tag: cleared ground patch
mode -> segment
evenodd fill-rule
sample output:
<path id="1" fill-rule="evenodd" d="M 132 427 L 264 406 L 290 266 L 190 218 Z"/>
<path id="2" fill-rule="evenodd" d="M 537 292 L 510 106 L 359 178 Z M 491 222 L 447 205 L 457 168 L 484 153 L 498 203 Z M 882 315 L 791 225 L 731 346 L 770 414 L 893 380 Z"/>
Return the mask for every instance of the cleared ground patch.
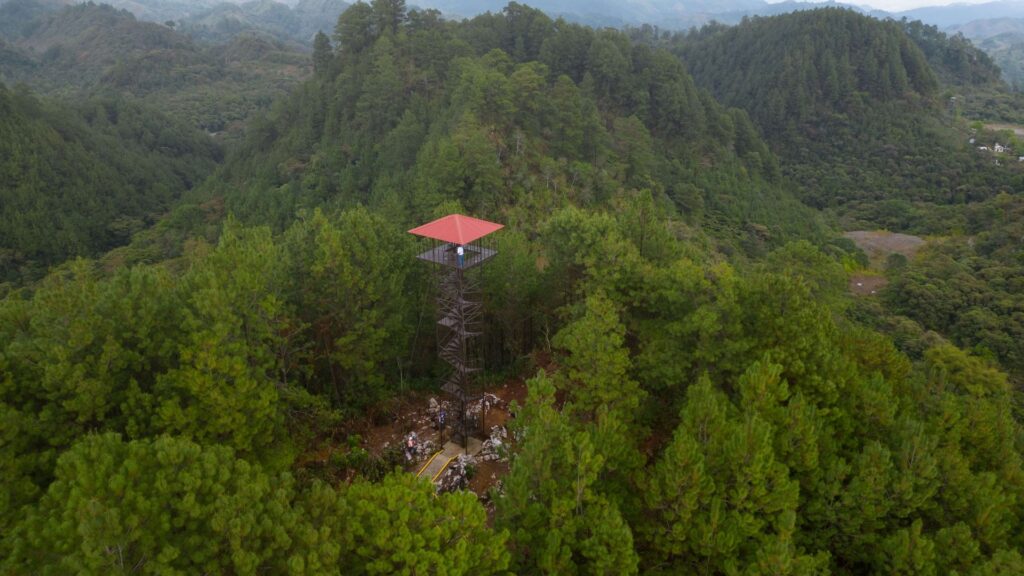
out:
<path id="1" fill-rule="evenodd" d="M 889 255 L 896 253 L 901 254 L 910 260 L 927 241 L 923 238 L 913 235 L 883 231 L 847 231 L 843 236 L 853 241 L 869 258 L 873 264 L 882 264 Z"/>
<path id="2" fill-rule="evenodd" d="M 880 272 L 884 267 L 885 261 L 891 254 L 900 254 L 910 260 L 926 242 L 923 238 L 913 235 L 883 231 L 851 231 L 844 233 L 844 237 L 853 241 L 868 257 L 870 261 L 870 270 L 860 273 L 855 273 L 851 275 L 849 283 L 850 292 L 858 296 L 874 296 L 888 284 L 888 280 Z"/>
<path id="3" fill-rule="evenodd" d="M 1013 132 L 1017 136 L 1024 136 L 1024 126 L 1005 123 L 989 123 L 984 125 L 985 129 L 992 131 L 999 131 L 1008 130 Z"/>
<path id="4" fill-rule="evenodd" d="M 876 293 L 888 284 L 888 280 L 883 276 L 868 274 L 854 274 L 850 276 L 849 287 L 850 292 L 859 296 L 867 296 L 876 295 Z"/>

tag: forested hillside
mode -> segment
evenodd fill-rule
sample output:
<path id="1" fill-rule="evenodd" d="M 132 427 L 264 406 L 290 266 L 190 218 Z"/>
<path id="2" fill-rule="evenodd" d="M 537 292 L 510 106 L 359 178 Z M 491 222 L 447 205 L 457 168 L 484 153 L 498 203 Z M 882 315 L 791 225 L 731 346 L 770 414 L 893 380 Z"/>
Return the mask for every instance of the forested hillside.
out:
<path id="1" fill-rule="evenodd" d="M 894 284 L 887 313 L 899 324 L 908 319 L 914 341 L 929 329 L 1002 361 L 1020 380 L 1018 335 L 1022 326 L 1013 289 L 1005 293 L 1001 279 L 1011 277 L 1018 264 L 1015 250 L 951 250 L 951 246 L 973 246 L 980 234 L 1005 225 L 994 219 L 1000 195 L 1018 194 L 1024 186 L 1024 173 L 1012 148 L 1000 155 L 990 151 L 998 141 L 1016 146 L 1016 137 L 970 128 L 961 114 L 977 114 L 983 109 L 997 118 L 999 110 L 992 102 L 1013 103 L 991 60 L 961 37 L 949 36 L 918 22 L 880 22 L 846 10 L 826 9 L 753 20 L 732 28 L 712 27 L 671 40 L 698 80 L 725 102 L 746 108 L 780 158 L 781 172 L 798 184 L 802 200 L 837 215 L 844 229 L 876 228 L 953 237 L 943 248 L 932 248 L 948 259 L 942 267 L 933 261 L 911 263 L 911 273 Z M 953 269 L 986 277 L 973 291 Z M 928 305 L 918 302 L 923 290 L 933 297 Z M 934 306 L 944 307 L 943 316 L 926 312 Z"/>
<path id="2" fill-rule="evenodd" d="M 1011 32 L 977 41 L 978 45 L 989 53 L 1002 70 L 1003 78 L 1018 92 L 1024 89 L 1024 34 Z"/>
<path id="3" fill-rule="evenodd" d="M 966 38 L 960 34 L 947 35 L 934 26 L 928 26 L 919 21 L 904 21 L 900 22 L 906 34 L 921 50 L 944 86 L 975 87 L 982 87 L 987 85 L 1000 84 L 1000 69 L 985 52 L 976 47 Z"/>
<path id="4" fill-rule="evenodd" d="M 243 3 L 220 3 L 206 11 L 178 20 L 176 29 L 201 41 L 223 43 L 242 33 L 269 35 L 280 41 L 310 48 L 317 31 L 330 32 L 339 16 L 350 4 L 341 0 L 301 0 L 292 6 L 269 0 L 257 0 Z"/>
<path id="5" fill-rule="evenodd" d="M 1018 194 L 1001 194 L 990 201 L 963 210 L 964 234 L 933 241 L 920 255 L 908 262 L 898 259 L 889 263 L 887 274 L 893 281 L 885 296 L 886 312 L 872 311 L 871 317 L 883 319 L 879 325 L 889 330 L 910 349 L 919 346 L 924 330 L 934 331 L 981 355 L 997 359 L 1010 373 L 1017 385 L 1024 383 L 1024 292 L 1024 249 L 1022 245 L 1024 216 L 1024 199 Z"/>
<path id="6" fill-rule="evenodd" d="M 227 160 L 155 226 L 98 261 L 78 260 L 0 299 L 0 568 L 1 573 L 413 574 L 1010 575 L 1024 573 L 1024 435 L 1021 391 L 1000 367 L 1020 366 L 1019 334 L 992 320 L 1020 316 L 1021 202 L 1006 166 L 986 181 L 970 147 L 950 139 L 963 125 L 944 117 L 939 76 L 901 27 L 834 10 L 704 30 L 691 38 L 657 37 L 686 58 L 623 33 L 568 24 L 519 4 L 463 22 L 447 22 L 431 11 L 408 11 L 403 0 L 356 3 L 339 18 L 333 37 L 316 37 L 312 76 L 255 122 Z M 398 417 L 411 388 L 438 395 L 432 279 L 409 227 L 452 212 L 467 212 L 506 225 L 492 236 L 498 255 L 481 271 L 486 380 L 527 380 L 525 398 L 512 405 L 501 479 L 487 493 L 441 492 L 363 434 Z M 928 245 L 918 260 L 889 262 L 893 287 L 880 299 L 851 297 L 847 276 L 865 257 L 795 195 L 846 209 L 845 216 L 879 222 L 895 210 L 886 201 L 907 202 L 947 229 L 942 210 L 970 235 Z M 970 189 L 927 185 L 918 152 L 928 137 Z M 893 146 L 866 159 L 800 151 L 831 137 L 842 150 Z M 45 116 L 48 104 L 4 91 L 22 123 Z M 848 47 L 849 63 L 836 62 L 836 94 L 808 74 Z M 741 73 L 706 70 L 694 81 L 697 54 Z M 763 74 L 727 54 L 765 55 Z M 832 181 L 808 176 L 854 169 L 859 159 L 863 171 Z M 725 87 L 737 93 L 733 109 L 711 95 Z M 738 94 L 783 100 L 782 108 L 745 101 Z M 768 60 L 788 45 L 789 63 Z M 886 116 L 905 132 L 880 129 Z M 81 112 L 91 130 L 100 116 Z M 907 150 L 897 136 L 915 136 Z"/>
<path id="7" fill-rule="evenodd" d="M 966 36 L 960 32 L 948 34 L 939 31 L 937 27 L 926 25 L 918 21 L 909 22 L 904 21 L 903 26 L 908 35 L 922 50 L 937 73 L 944 87 L 943 94 L 954 113 L 971 119 L 985 121 L 1000 121 L 1018 123 L 1024 121 L 1024 97 L 1019 93 L 1017 85 L 1021 76 L 1020 70 L 1024 61 L 1014 55 L 1011 46 L 1004 52 L 999 40 L 993 44 L 972 36 Z"/>
<path id="8" fill-rule="evenodd" d="M 0 21 L 7 21 L 0 34 L 9 46 L 7 50 L 0 48 L 0 74 L 8 83 L 25 82 L 44 95 L 70 97 L 100 93 L 136 98 L 144 103 L 210 132 L 218 132 L 234 128 L 258 111 L 266 109 L 274 98 L 282 96 L 309 74 L 309 57 L 270 39 L 243 35 L 236 37 L 226 46 L 211 47 L 201 45 L 162 24 L 137 21 L 130 13 L 104 5 L 89 3 L 62 8 L 39 4 L 37 0 L 12 0 L 0 7 Z M 7 57 L 3 56 L 11 47 L 18 50 Z"/>
<path id="9" fill-rule="evenodd" d="M 977 46 L 985 51 L 999 67 L 1006 82 L 1018 92 L 1024 87 L 1024 18 L 990 18 L 975 20 L 956 27 L 957 33 L 971 39 Z"/>
<path id="10" fill-rule="evenodd" d="M 134 233 L 151 224 L 185 192 L 203 180 L 219 159 L 220 151 L 206 136 L 171 118 L 116 99 L 95 99 L 73 107 L 42 101 L 21 90 L 9 90 L 0 85 L 0 249 L 0 282 L 37 278 L 48 266 L 76 256 L 93 256 L 127 242 Z"/>
<path id="11" fill-rule="evenodd" d="M 333 57 L 325 37 L 314 57 L 317 77 L 277 106 L 265 121 L 257 124 L 207 191 L 212 197 L 225 199 L 228 210 L 247 222 L 270 223 L 279 230 L 303 210 L 321 206 L 338 208 L 364 203 L 406 225 L 424 219 L 444 200 L 456 200 L 473 213 L 526 223 L 542 212 L 567 204 L 599 205 L 638 191 L 651 195 L 658 210 L 674 213 L 680 235 L 712 230 L 714 237 L 755 254 L 794 237 L 822 237 L 818 217 L 797 202 L 778 175 L 777 162 L 743 111 L 724 108 L 695 86 L 678 61 L 668 52 L 631 44 L 622 33 L 554 22 L 539 12 L 513 3 L 503 14 L 482 16 L 460 25 L 440 20 L 435 12 L 414 12 L 404 24 L 378 21 L 368 5 L 356 5 L 340 17 L 336 39 L 341 51 Z"/>
<path id="12" fill-rule="evenodd" d="M 724 103 L 745 108 L 782 160 L 783 173 L 798 183 L 807 204 L 835 212 L 849 227 L 876 226 L 921 233 L 949 233 L 948 206 L 981 201 L 1021 186 L 1021 172 L 1014 166 L 996 166 L 991 155 L 981 154 L 968 141 L 971 134 L 955 125 L 955 109 L 950 111 L 947 94 L 942 92 L 940 77 L 960 86 L 993 82 L 994 70 L 990 62 L 969 62 L 977 50 L 965 51 L 956 41 L 914 25 L 875 20 L 847 10 L 825 9 L 768 18 L 756 18 L 732 28 L 709 27 L 674 42 L 698 84 L 707 87 Z"/>
<path id="13" fill-rule="evenodd" d="M 36 65 L 32 58 L 22 51 L 4 41 L 1 37 L 0 40 L 0 81 L 10 81 L 10 78 L 25 77 L 30 74 Z"/>

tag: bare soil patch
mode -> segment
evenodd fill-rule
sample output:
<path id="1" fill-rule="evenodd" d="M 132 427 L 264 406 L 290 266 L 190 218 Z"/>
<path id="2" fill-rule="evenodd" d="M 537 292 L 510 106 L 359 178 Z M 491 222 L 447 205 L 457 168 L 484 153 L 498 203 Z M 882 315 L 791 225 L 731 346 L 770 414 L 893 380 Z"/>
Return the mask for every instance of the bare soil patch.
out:
<path id="1" fill-rule="evenodd" d="M 883 276 L 864 274 L 854 274 L 850 276 L 849 287 L 850 292 L 858 296 L 874 296 L 883 288 L 888 284 L 888 280 Z"/>
<path id="2" fill-rule="evenodd" d="M 390 421 L 377 425 L 372 425 L 365 421 L 347 428 L 321 441 L 300 459 L 301 465 L 326 465 L 334 453 L 344 454 L 349 450 L 345 439 L 352 433 L 360 436 L 359 446 L 374 456 L 380 457 L 389 449 L 401 446 L 404 439 L 414 431 L 422 443 L 429 442 L 439 449 L 449 439 L 450 430 L 442 437 L 430 412 L 430 400 L 442 401 L 445 397 L 438 391 L 432 394 L 419 392 L 410 394 L 398 401 Z M 509 412 L 509 406 L 513 400 L 522 406 L 526 399 L 526 383 L 524 378 L 512 378 L 496 386 L 488 386 L 486 392 L 501 398 L 501 405 L 487 411 L 484 422 L 487 429 L 497 426 L 506 426 L 513 417 Z M 489 462 L 480 461 L 477 465 L 475 473 L 469 484 L 469 489 L 481 497 L 508 473 L 508 462 L 499 461 Z M 404 467 L 411 472 L 416 472 L 423 463 L 422 460 L 407 463 Z"/>
<path id="3" fill-rule="evenodd" d="M 485 496 L 491 488 L 497 484 L 502 478 L 508 474 L 510 467 L 508 462 L 502 461 L 487 461 L 477 464 L 475 472 L 469 483 L 469 489 L 481 497 Z"/>
<path id="4" fill-rule="evenodd" d="M 851 231 L 844 233 L 844 237 L 853 241 L 869 258 L 874 263 L 880 263 L 888 256 L 895 253 L 901 254 L 910 260 L 927 241 L 919 236 L 883 231 Z"/>
<path id="5" fill-rule="evenodd" d="M 1024 136 L 1024 126 L 1005 123 L 989 123 L 984 125 L 985 129 L 992 131 L 1010 130 L 1017 136 Z"/>

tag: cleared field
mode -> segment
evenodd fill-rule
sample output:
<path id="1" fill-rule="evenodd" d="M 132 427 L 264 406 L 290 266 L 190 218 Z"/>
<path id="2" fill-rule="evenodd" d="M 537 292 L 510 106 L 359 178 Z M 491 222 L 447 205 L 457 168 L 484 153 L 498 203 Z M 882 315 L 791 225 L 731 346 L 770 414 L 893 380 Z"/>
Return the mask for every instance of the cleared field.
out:
<path id="1" fill-rule="evenodd" d="M 1010 130 L 1017 136 L 1024 136 L 1024 126 L 1004 123 L 989 123 L 984 125 L 987 130 L 995 131 Z"/>
<path id="2" fill-rule="evenodd" d="M 901 254 L 910 260 L 925 243 L 925 239 L 913 235 L 883 231 L 852 231 L 844 233 L 844 237 L 853 241 L 869 258 L 873 271 L 852 274 L 848 285 L 850 292 L 858 296 L 874 296 L 888 284 L 888 280 L 879 272 L 883 267 L 886 258 L 892 254 Z"/>
<path id="3" fill-rule="evenodd" d="M 896 253 L 901 254 L 911 259 L 926 242 L 923 238 L 913 235 L 883 231 L 851 231 L 844 233 L 845 237 L 853 241 L 871 259 L 872 263 L 880 262 L 891 254 Z"/>

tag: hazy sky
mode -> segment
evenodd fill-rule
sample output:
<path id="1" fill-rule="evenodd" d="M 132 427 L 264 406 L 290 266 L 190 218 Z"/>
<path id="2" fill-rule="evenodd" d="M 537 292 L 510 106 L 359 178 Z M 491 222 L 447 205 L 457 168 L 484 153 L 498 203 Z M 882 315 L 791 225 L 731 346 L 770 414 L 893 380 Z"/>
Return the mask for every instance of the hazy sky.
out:
<path id="1" fill-rule="evenodd" d="M 847 3 L 852 4 L 871 7 L 889 11 L 900 11 L 925 6 L 932 6 L 954 4 L 975 4 L 992 0 L 958 0 L 954 1 L 942 0 L 845 0 Z M 770 2 L 780 1 L 782 0 L 767 0 Z"/>

